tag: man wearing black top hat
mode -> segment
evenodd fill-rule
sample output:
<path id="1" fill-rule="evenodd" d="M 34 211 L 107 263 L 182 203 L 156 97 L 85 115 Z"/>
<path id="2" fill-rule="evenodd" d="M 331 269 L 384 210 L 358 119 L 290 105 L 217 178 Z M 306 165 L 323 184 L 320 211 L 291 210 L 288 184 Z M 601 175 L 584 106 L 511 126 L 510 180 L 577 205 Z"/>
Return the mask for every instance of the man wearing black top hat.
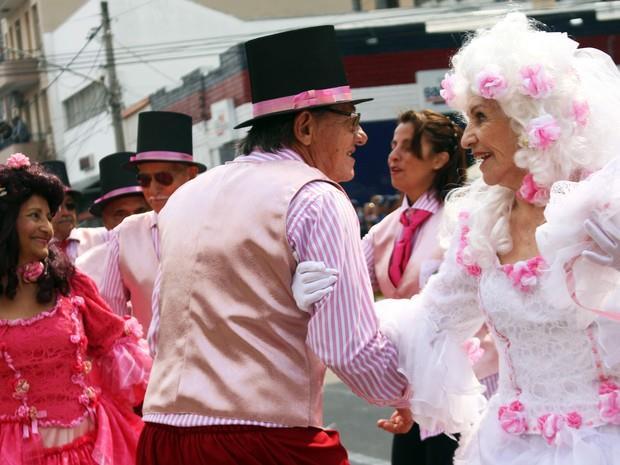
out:
<path id="1" fill-rule="evenodd" d="M 124 168 L 136 153 L 130 152 L 117 152 L 104 157 L 99 161 L 100 173 L 101 196 L 94 201 L 89 210 L 91 214 L 102 219 L 103 224 L 106 229 L 110 230 L 116 227 L 128 216 L 147 212 L 150 208 L 144 197 L 142 190 L 138 183 L 135 173 Z"/>
<path id="2" fill-rule="evenodd" d="M 337 183 L 353 178 L 356 147 L 367 143 L 355 105 L 364 101 L 352 97 L 338 52 L 333 26 L 300 29 L 251 40 L 245 46 L 251 86 L 254 118 L 237 127 L 252 126 L 241 146 L 244 155 L 187 183 L 170 199 L 159 219 L 161 243 L 161 271 L 153 302 L 160 319 L 156 356 L 143 408 L 145 424 L 138 448 L 138 465 L 214 464 L 347 465 L 349 460 L 336 432 L 322 429 L 322 384 L 326 365 L 358 395 L 375 404 L 406 407 L 409 389 L 406 379 L 397 371 L 397 348 L 378 330 L 369 278 L 359 239 L 359 222 L 346 194 Z M 298 261 L 321 261 L 341 272 L 333 291 L 306 312 L 297 307 L 291 291 L 292 278 Z M 402 428 L 410 426 L 411 420 L 403 415 Z"/>
<path id="3" fill-rule="evenodd" d="M 137 149 L 135 155 L 131 156 L 126 168 L 132 171 L 143 194 L 152 211 L 146 213 L 129 216 L 111 232 L 110 238 L 105 246 L 107 250 L 103 270 L 103 280 L 100 287 L 101 294 L 115 312 L 122 315 L 131 312 L 147 331 L 151 318 L 151 299 L 155 276 L 159 263 L 159 239 L 157 227 L 159 213 L 165 205 L 168 199 L 182 184 L 195 177 L 198 172 L 206 170 L 205 166 L 193 161 L 192 128 L 191 116 L 179 113 L 160 111 L 150 111 L 139 113 Z"/>
<path id="4" fill-rule="evenodd" d="M 101 194 L 89 208 L 91 214 L 102 219 L 105 230 L 111 230 L 117 226 L 128 216 L 146 212 L 151 209 L 145 200 L 141 189 L 137 182 L 135 173 L 123 168 L 136 153 L 130 152 L 118 152 L 103 157 L 99 162 Z M 103 283 L 103 264 L 107 252 L 106 245 L 102 244 L 91 248 L 84 253 L 80 254 L 75 261 L 77 267 L 92 278 L 100 288 Z M 77 230 L 85 234 L 102 228 L 81 228 Z"/>

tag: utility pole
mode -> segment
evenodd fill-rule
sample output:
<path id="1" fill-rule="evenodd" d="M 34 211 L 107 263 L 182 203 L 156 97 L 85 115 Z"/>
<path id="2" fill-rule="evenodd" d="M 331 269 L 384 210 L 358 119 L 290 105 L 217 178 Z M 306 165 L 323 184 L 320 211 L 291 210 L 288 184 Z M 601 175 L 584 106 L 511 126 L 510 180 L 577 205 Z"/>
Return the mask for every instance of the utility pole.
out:
<path id="1" fill-rule="evenodd" d="M 117 78 L 115 64 L 114 51 L 112 43 L 112 35 L 107 1 L 100 2 L 103 23 L 105 47 L 106 51 L 106 67 L 109 81 L 108 90 L 109 102 L 112 115 L 112 120 L 115 137 L 117 153 L 125 151 L 124 135 L 123 134 L 121 108 L 121 89 Z"/>

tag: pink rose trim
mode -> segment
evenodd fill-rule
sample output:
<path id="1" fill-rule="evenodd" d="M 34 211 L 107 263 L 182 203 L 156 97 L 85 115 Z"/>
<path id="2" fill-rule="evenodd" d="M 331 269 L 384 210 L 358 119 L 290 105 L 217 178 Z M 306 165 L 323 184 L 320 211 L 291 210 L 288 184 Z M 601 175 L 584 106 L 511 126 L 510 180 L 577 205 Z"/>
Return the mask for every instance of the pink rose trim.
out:
<path id="1" fill-rule="evenodd" d="M 477 74 L 475 80 L 475 87 L 479 95 L 488 99 L 496 99 L 502 96 L 506 93 L 508 86 L 506 79 L 504 77 L 500 72 L 497 66 L 490 65 Z"/>
<path id="2" fill-rule="evenodd" d="M 520 70 L 521 79 L 522 79 L 520 90 L 522 93 L 536 99 L 545 98 L 552 92 L 554 85 L 553 81 L 540 64 L 536 64 L 534 65 L 526 66 Z"/>
<path id="3" fill-rule="evenodd" d="M 569 413 L 565 416 L 566 423 L 569 427 L 574 429 L 578 429 L 582 426 L 583 422 L 582 416 L 577 412 L 574 411 Z"/>
<path id="4" fill-rule="evenodd" d="M 603 381 L 599 387 L 599 411 L 602 420 L 609 424 L 620 425 L 620 406 L 619 389 L 617 385 L 610 381 Z"/>
<path id="5" fill-rule="evenodd" d="M 13 153 L 8 159 L 6 164 L 9 168 L 18 169 L 22 168 L 26 168 L 30 166 L 30 162 L 29 158 L 25 155 L 21 153 Z"/>
<path id="6" fill-rule="evenodd" d="M 536 150 L 546 150 L 552 146 L 559 138 L 561 134 L 561 129 L 554 117 L 548 114 L 544 114 L 531 120 L 527 126 L 526 130 L 528 141 L 528 146 Z"/>
<path id="7" fill-rule="evenodd" d="M 473 337 L 466 340 L 462 345 L 463 349 L 467 355 L 470 363 L 472 365 L 476 364 L 482 357 L 486 351 L 481 347 L 481 342 L 479 338 Z"/>
<path id="8" fill-rule="evenodd" d="M 456 95 L 454 89 L 456 79 L 454 74 L 446 73 L 443 80 L 441 81 L 441 85 L 440 96 L 445 100 L 447 104 L 450 104 L 454 99 Z"/>
<path id="9" fill-rule="evenodd" d="M 464 211 L 459 213 L 459 220 L 461 224 L 459 243 L 456 254 L 456 262 L 465 268 L 466 272 L 472 276 L 477 277 L 481 275 L 482 271 L 479 265 L 474 262 L 469 250 L 468 239 L 468 234 L 471 230 L 467 224 L 469 217 L 469 213 Z"/>
<path id="10" fill-rule="evenodd" d="M 538 426 L 541 432 L 541 434 L 548 444 L 552 444 L 554 443 L 558 433 L 564 425 L 564 418 L 560 415 L 548 413 L 538 418 Z"/>
<path id="11" fill-rule="evenodd" d="M 143 334 L 143 329 L 141 325 L 136 318 L 131 317 L 127 317 L 124 324 L 124 329 L 125 335 L 134 337 L 138 339 L 142 338 Z"/>
<path id="12" fill-rule="evenodd" d="M 498 411 L 498 418 L 501 426 L 504 431 L 510 434 L 520 435 L 528 431 L 527 421 L 523 404 L 517 400 L 511 403 L 507 406 L 505 405 L 500 407 Z"/>
<path id="13" fill-rule="evenodd" d="M 37 262 L 32 262 L 18 268 L 18 272 L 21 276 L 24 283 L 36 283 L 39 278 L 42 274 L 44 270 L 44 266 L 42 262 L 36 261 Z"/>
<path id="14" fill-rule="evenodd" d="M 538 279 L 546 265 L 545 261 L 542 257 L 538 256 L 526 261 L 522 261 L 512 264 L 507 264 L 502 266 L 502 270 L 510 279 L 515 287 L 524 292 L 529 291 L 538 284 Z"/>
<path id="15" fill-rule="evenodd" d="M 542 206 L 546 204 L 549 198 L 550 193 L 548 188 L 540 186 L 535 182 L 531 173 L 525 175 L 520 188 L 516 194 L 519 198 L 531 204 Z"/>

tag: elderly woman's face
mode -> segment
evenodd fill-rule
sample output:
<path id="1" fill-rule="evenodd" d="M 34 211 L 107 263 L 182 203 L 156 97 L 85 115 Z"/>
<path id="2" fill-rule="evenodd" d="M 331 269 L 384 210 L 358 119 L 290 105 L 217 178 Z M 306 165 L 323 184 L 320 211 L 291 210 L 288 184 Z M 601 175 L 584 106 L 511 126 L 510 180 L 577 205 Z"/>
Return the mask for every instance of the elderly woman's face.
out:
<path id="1" fill-rule="evenodd" d="M 481 161 L 480 168 L 484 181 L 489 185 L 500 185 L 518 191 L 526 171 L 516 166 L 514 162 L 514 156 L 518 148 L 518 137 L 511 127 L 509 119 L 496 101 L 476 96 L 469 99 L 467 110 L 468 123 L 462 138 L 461 145 L 465 148 L 471 150 L 476 160 Z"/>
<path id="2" fill-rule="evenodd" d="M 25 264 L 34 261 L 42 260 L 48 256 L 48 245 L 53 236 L 52 219 L 48 203 L 46 199 L 38 195 L 34 195 L 22 204 L 18 213 L 16 224 L 16 228 L 19 244 L 19 264 Z"/>

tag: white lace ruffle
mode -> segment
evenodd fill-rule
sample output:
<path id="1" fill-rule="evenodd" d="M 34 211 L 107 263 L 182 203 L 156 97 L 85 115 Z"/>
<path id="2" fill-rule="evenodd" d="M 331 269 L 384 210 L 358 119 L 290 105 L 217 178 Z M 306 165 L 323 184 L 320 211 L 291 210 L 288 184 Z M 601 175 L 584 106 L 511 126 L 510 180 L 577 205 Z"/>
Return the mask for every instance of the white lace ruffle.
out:
<path id="1" fill-rule="evenodd" d="M 412 386 L 413 395 L 410 401 L 416 422 L 423 428 L 430 431 L 442 430 L 451 433 L 461 433 L 471 430 L 478 421 L 486 404 L 486 399 L 482 394 L 485 388 L 478 382 L 467 356 L 458 339 L 448 332 L 438 333 L 437 327 L 427 316 L 426 311 L 415 307 L 416 297 L 410 301 L 389 299 L 381 301 L 376 304 L 381 329 L 399 348 L 399 369 L 408 379 Z"/>

